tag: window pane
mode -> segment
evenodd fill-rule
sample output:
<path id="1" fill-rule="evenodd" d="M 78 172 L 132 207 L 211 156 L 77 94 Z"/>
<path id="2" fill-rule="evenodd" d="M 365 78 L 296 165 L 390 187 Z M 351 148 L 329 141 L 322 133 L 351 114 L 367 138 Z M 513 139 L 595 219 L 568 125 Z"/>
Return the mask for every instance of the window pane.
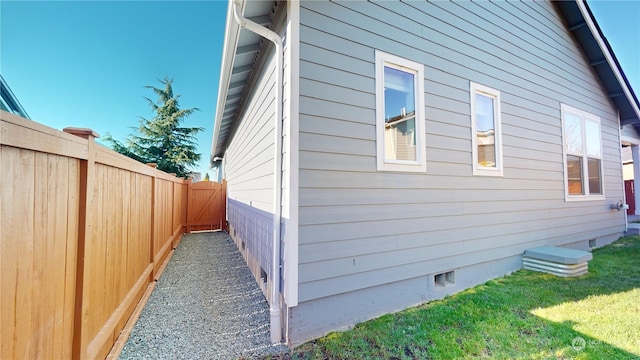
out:
<path id="1" fill-rule="evenodd" d="M 385 137 L 384 143 L 385 147 L 385 158 L 393 160 L 405 160 L 416 161 L 415 107 L 414 74 L 409 73 L 389 67 L 384 67 L 384 85 Z"/>
<path id="2" fill-rule="evenodd" d="M 496 167 L 495 142 L 494 106 L 493 98 L 480 94 L 476 94 L 475 103 L 476 109 L 476 134 L 478 158 L 478 165 L 484 167 Z"/>
<path id="3" fill-rule="evenodd" d="M 591 120 L 587 119 L 585 122 L 586 141 L 587 153 L 588 155 L 597 156 L 601 156 L 601 151 L 600 128 L 600 124 L 596 121 Z"/>
<path id="4" fill-rule="evenodd" d="M 602 182 L 600 170 L 601 168 L 600 164 L 601 160 L 598 159 L 588 158 L 588 165 L 589 187 L 589 194 L 602 194 Z"/>
<path id="5" fill-rule="evenodd" d="M 580 116 L 571 113 L 565 112 L 564 117 L 564 121 L 566 141 L 567 151 L 568 153 L 583 154 L 584 152 L 583 146 L 582 127 L 582 120 Z"/>
<path id="6" fill-rule="evenodd" d="M 569 195 L 584 195 L 582 176 L 583 173 L 582 168 L 582 157 L 567 155 L 567 163 L 568 185 L 568 189 Z"/>

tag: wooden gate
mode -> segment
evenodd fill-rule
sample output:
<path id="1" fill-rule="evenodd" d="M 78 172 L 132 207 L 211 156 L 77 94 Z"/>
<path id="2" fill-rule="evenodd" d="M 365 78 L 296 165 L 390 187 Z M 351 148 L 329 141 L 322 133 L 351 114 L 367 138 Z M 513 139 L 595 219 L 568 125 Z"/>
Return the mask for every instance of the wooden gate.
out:
<path id="1" fill-rule="evenodd" d="M 221 183 L 206 181 L 192 183 L 189 185 L 188 196 L 187 219 L 187 234 L 192 231 L 213 230 L 226 230 L 226 180 Z"/>

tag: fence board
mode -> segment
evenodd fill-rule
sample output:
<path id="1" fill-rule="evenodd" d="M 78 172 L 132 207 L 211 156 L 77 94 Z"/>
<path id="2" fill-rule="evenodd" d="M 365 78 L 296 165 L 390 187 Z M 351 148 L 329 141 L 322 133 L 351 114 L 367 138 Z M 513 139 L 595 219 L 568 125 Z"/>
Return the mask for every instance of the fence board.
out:
<path id="1" fill-rule="evenodd" d="M 31 247 L 33 267 L 31 286 L 28 293 L 37 295 L 31 297 L 31 311 L 32 327 L 31 332 L 36 335 L 30 342 L 30 347 L 29 356 L 33 358 L 44 355 L 40 347 L 42 338 L 38 334 L 41 326 L 45 324 L 43 308 L 44 298 L 47 289 L 44 277 L 47 275 L 42 272 L 42 267 L 46 268 L 46 264 L 42 263 L 46 261 L 46 254 L 45 254 L 47 243 L 45 239 L 38 235 L 39 231 L 34 227 Z M 46 153 L 35 152 L 34 177 L 34 201 L 35 199 L 33 218 L 34 224 L 38 224 L 47 231 L 47 213 L 48 194 L 47 193 L 47 157 Z M 43 289 L 38 292 L 35 289 Z"/>
<path id="2" fill-rule="evenodd" d="M 0 215 L 3 220 L 0 225 L 0 286 L 0 320 L 0 324 L 15 324 L 15 303 L 14 290 L 16 286 L 17 260 L 17 243 L 9 240 L 17 238 L 17 227 L 12 216 L 19 210 L 14 205 L 15 201 L 14 196 L 16 173 L 14 158 L 18 150 L 7 146 L 0 146 L 0 164 L 2 164 L 2 172 L 8 175 L 0 177 Z M 0 358 L 13 358 L 15 327 L 4 328 L 0 333 Z"/>
<path id="3" fill-rule="evenodd" d="M 35 222 L 35 188 L 35 152 L 30 151 L 20 150 L 18 161 L 20 161 L 21 173 L 28 176 L 23 182 L 24 189 L 28 194 L 30 200 L 25 209 L 21 209 L 27 223 L 24 227 L 26 231 L 23 234 L 23 241 L 18 241 L 18 252 L 20 259 L 17 270 L 16 294 L 15 297 L 16 315 L 15 319 L 16 323 L 25 325 L 17 331 L 14 358 L 29 358 L 29 352 L 31 327 L 33 328 L 31 312 L 32 303 L 33 267 L 33 252 L 34 232 L 33 225 Z M 15 239 L 19 239 L 18 235 Z"/>
<path id="4" fill-rule="evenodd" d="M 78 243 L 64 240 L 65 250 L 65 260 L 59 267 L 64 268 L 65 276 L 62 284 L 64 289 L 64 299 L 61 301 L 66 305 L 61 314 L 62 322 L 62 333 L 55 332 L 53 335 L 54 342 L 60 349 L 60 358 L 67 359 L 72 358 L 73 333 L 75 302 L 75 297 L 77 289 L 77 281 L 76 274 L 78 261 L 77 257 L 78 251 Z M 63 218 L 66 216 L 67 226 L 67 239 L 79 239 L 79 228 L 81 216 L 79 200 L 81 191 L 80 171 L 80 163 L 75 159 L 69 159 L 68 194 L 68 205 L 67 212 L 58 215 Z M 54 349 L 54 357 L 57 357 L 58 351 Z"/>
<path id="5" fill-rule="evenodd" d="M 45 355 L 42 342 L 43 340 L 42 332 L 46 332 L 46 329 L 40 329 L 40 327 L 46 327 L 46 322 L 44 309 L 48 287 L 45 277 L 48 275 L 42 272 L 43 268 L 47 271 L 46 261 L 47 239 L 37 235 L 43 231 L 36 231 L 34 225 L 32 250 L 33 271 L 31 284 L 32 288 L 29 291 L 32 303 L 31 313 L 32 319 L 32 323 L 31 334 L 37 335 L 30 340 L 29 358 L 40 358 Z M 48 161 L 46 153 L 36 152 L 34 160 L 34 212 L 33 221 L 54 237 L 55 233 L 51 229 L 47 221 L 48 213 L 48 201 L 56 202 L 54 198 L 49 198 L 48 194 L 47 177 Z M 40 291 L 34 291 L 37 289 L 43 289 Z"/>

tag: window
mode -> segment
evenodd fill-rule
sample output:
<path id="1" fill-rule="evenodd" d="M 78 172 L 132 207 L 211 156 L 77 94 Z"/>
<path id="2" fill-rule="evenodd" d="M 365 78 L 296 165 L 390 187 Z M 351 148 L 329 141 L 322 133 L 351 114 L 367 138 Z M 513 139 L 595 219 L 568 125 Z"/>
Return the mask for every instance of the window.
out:
<path id="1" fill-rule="evenodd" d="M 563 128 L 563 135 L 565 178 L 565 197 L 567 201 L 580 200 L 591 200 L 604 199 L 602 168 L 601 130 L 600 118 L 593 115 L 566 105 L 562 104 L 561 109 Z"/>
<path id="2" fill-rule="evenodd" d="M 387 171 L 426 172 L 426 167 L 424 117 L 424 65 L 384 53 L 376 50 L 376 127 L 377 169 Z"/>
<path id="3" fill-rule="evenodd" d="M 482 85 L 471 82 L 470 87 L 471 120 L 472 136 L 473 160 L 473 175 L 498 176 L 503 176 L 501 128 L 500 92 Z"/>

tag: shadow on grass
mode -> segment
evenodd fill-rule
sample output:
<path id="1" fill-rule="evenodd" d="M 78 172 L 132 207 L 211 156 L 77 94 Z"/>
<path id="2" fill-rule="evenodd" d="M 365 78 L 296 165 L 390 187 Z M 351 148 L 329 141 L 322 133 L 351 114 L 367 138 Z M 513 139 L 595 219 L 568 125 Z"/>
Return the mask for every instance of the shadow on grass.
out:
<path id="1" fill-rule="evenodd" d="M 274 359 L 449 359 L 472 358 L 545 359 L 640 359 L 640 320 L 640 307 L 638 300 L 640 285 L 640 236 L 622 238 L 613 244 L 594 251 L 594 259 L 589 263 L 590 273 L 579 278 L 561 278 L 547 274 L 523 270 L 508 276 L 496 279 L 441 300 L 378 318 L 358 325 L 349 331 L 330 334 L 323 338 L 304 344 L 290 353 Z M 620 311 L 607 312 L 611 304 L 623 306 Z"/>

